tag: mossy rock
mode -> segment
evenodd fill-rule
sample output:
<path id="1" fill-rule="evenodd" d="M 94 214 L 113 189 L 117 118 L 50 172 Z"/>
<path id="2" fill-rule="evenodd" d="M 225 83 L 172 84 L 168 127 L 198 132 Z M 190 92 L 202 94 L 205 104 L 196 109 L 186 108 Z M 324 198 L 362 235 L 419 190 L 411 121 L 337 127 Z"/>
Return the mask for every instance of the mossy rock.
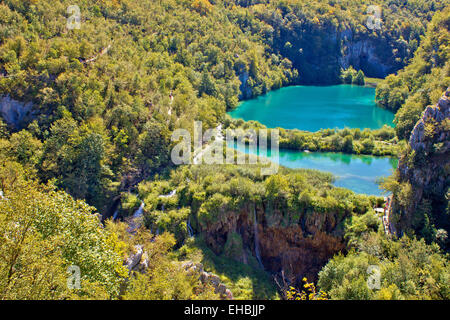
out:
<path id="1" fill-rule="evenodd" d="M 227 240 L 225 244 L 224 251 L 224 255 L 228 257 L 237 261 L 241 261 L 243 256 L 243 242 L 242 238 L 239 233 L 233 232 L 228 234 Z"/>

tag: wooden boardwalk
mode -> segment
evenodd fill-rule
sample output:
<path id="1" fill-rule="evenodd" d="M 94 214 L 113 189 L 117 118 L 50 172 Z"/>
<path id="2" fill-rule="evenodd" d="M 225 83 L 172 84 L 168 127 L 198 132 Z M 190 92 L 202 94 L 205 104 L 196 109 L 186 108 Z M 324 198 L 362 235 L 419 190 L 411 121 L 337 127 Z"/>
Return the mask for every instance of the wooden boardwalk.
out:
<path id="1" fill-rule="evenodd" d="M 383 225 L 386 235 L 390 236 L 396 236 L 396 232 L 391 222 L 392 202 L 392 196 L 388 196 L 390 197 L 386 197 L 386 199 L 384 209 L 384 214 L 382 218 Z"/>

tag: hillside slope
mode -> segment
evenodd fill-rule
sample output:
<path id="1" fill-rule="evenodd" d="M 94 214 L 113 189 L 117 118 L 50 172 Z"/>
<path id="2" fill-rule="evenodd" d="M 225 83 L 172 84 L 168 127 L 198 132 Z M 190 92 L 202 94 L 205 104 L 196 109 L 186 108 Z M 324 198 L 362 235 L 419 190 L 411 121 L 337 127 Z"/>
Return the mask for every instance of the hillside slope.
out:
<path id="1" fill-rule="evenodd" d="M 408 233 L 412 231 L 425 238 L 430 242 L 435 241 L 439 242 L 443 247 L 448 249 L 448 240 L 446 236 L 450 230 L 449 217 L 450 155 L 450 92 L 448 88 L 435 106 L 428 106 L 415 126 L 409 140 L 409 147 L 403 156 L 401 157 L 397 174 L 398 184 L 393 185 L 394 197 L 393 206 L 395 214 L 394 219 L 399 233 Z"/>

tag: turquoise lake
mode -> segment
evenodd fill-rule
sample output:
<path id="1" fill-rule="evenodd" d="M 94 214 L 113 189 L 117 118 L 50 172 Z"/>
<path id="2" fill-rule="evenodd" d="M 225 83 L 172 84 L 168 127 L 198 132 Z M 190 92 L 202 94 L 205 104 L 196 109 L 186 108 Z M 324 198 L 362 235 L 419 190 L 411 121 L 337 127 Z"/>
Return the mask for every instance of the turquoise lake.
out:
<path id="1" fill-rule="evenodd" d="M 299 152 L 284 150 L 280 150 L 279 159 L 280 165 L 290 168 L 296 168 L 315 169 L 330 172 L 336 177 L 335 186 L 349 189 L 357 193 L 381 196 L 382 191 L 376 182 L 378 178 L 390 176 L 398 165 L 398 159 L 387 157 L 378 157 L 363 155 L 354 155 L 339 153 L 323 152 L 313 153 Z"/>
<path id="2" fill-rule="evenodd" d="M 229 114 L 234 118 L 241 118 L 247 121 L 256 120 L 270 128 L 281 127 L 287 129 L 296 129 L 312 131 L 328 128 L 366 128 L 375 129 L 380 128 L 385 124 L 393 126 L 394 114 L 386 110 L 377 107 L 374 101 L 375 95 L 375 88 L 347 85 L 338 85 L 334 86 L 296 86 L 283 88 L 251 100 L 245 101 Z M 380 177 L 390 176 L 398 164 L 398 160 L 390 157 L 380 157 L 328 152 L 305 152 L 286 150 L 279 150 L 279 164 L 289 168 L 296 168 L 313 169 L 330 172 L 336 177 L 335 186 L 347 188 L 357 193 L 373 195 L 382 195 L 382 191 L 376 182 Z M 238 150 L 248 153 L 243 146 L 235 146 Z"/>
<path id="3" fill-rule="evenodd" d="M 377 157 L 365 155 L 354 155 L 341 153 L 327 152 L 302 152 L 287 150 L 280 150 L 279 155 L 279 165 L 289 168 L 293 168 L 314 169 L 322 171 L 331 172 L 336 178 L 334 186 L 346 188 L 358 193 L 381 196 L 382 191 L 376 182 L 378 178 L 389 176 L 398 165 L 398 159 L 389 157 Z M 240 145 L 234 148 L 241 152 L 250 153 L 249 148 Z M 270 149 L 268 158 L 273 160 L 270 155 Z"/>
<path id="4" fill-rule="evenodd" d="M 394 114 L 387 110 L 377 107 L 374 100 L 375 96 L 375 89 L 370 87 L 347 85 L 337 85 L 333 86 L 292 86 L 279 89 L 253 99 L 242 102 L 237 108 L 229 113 L 231 117 L 244 119 L 245 121 L 256 120 L 270 128 L 281 127 L 287 129 L 296 129 L 310 131 L 316 131 L 327 128 L 360 128 L 379 129 L 385 124 L 393 126 Z"/>

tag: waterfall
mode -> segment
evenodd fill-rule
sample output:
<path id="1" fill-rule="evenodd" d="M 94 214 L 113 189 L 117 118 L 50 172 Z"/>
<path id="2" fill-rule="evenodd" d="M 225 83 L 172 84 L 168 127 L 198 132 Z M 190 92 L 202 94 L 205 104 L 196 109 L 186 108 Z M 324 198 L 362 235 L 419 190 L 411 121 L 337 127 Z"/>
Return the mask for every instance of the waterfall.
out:
<path id="1" fill-rule="evenodd" d="M 188 219 L 187 224 L 187 229 L 189 237 L 193 237 L 193 230 L 190 224 L 190 219 Z"/>
<path id="2" fill-rule="evenodd" d="M 141 216 L 142 216 L 143 212 L 143 211 L 145 204 L 144 202 L 141 202 L 141 204 L 139 208 L 134 212 L 133 217 L 133 218 L 137 218 Z"/>
<path id="3" fill-rule="evenodd" d="M 178 190 L 175 189 L 173 190 L 168 194 L 166 195 L 159 195 L 158 198 L 170 198 L 176 195 L 176 191 Z M 165 207 L 163 203 L 162 205 L 162 210 L 160 211 L 164 212 Z"/>
<path id="4" fill-rule="evenodd" d="M 119 208 L 117 208 L 113 214 L 113 221 L 116 220 L 119 212 Z"/>
<path id="5" fill-rule="evenodd" d="M 176 195 L 176 191 L 178 190 L 175 189 L 173 190 L 168 194 L 166 195 L 159 195 L 159 198 L 168 198 L 172 197 Z"/>
<path id="6" fill-rule="evenodd" d="M 255 254 L 258 262 L 261 268 L 264 269 L 264 266 L 263 266 L 260 254 L 259 242 L 258 231 L 257 221 L 256 210 L 256 204 L 254 207 L 254 238 Z"/>
<path id="7" fill-rule="evenodd" d="M 130 220 L 129 218 L 128 226 L 129 224 L 128 231 L 129 233 L 133 233 L 140 227 L 142 220 L 141 222 L 139 218 L 143 215 L 143 212 L 145 204 L 144 202 L 141 202 L 141 204 L 139 208 L 134 212 L 131 218 Z"/>

